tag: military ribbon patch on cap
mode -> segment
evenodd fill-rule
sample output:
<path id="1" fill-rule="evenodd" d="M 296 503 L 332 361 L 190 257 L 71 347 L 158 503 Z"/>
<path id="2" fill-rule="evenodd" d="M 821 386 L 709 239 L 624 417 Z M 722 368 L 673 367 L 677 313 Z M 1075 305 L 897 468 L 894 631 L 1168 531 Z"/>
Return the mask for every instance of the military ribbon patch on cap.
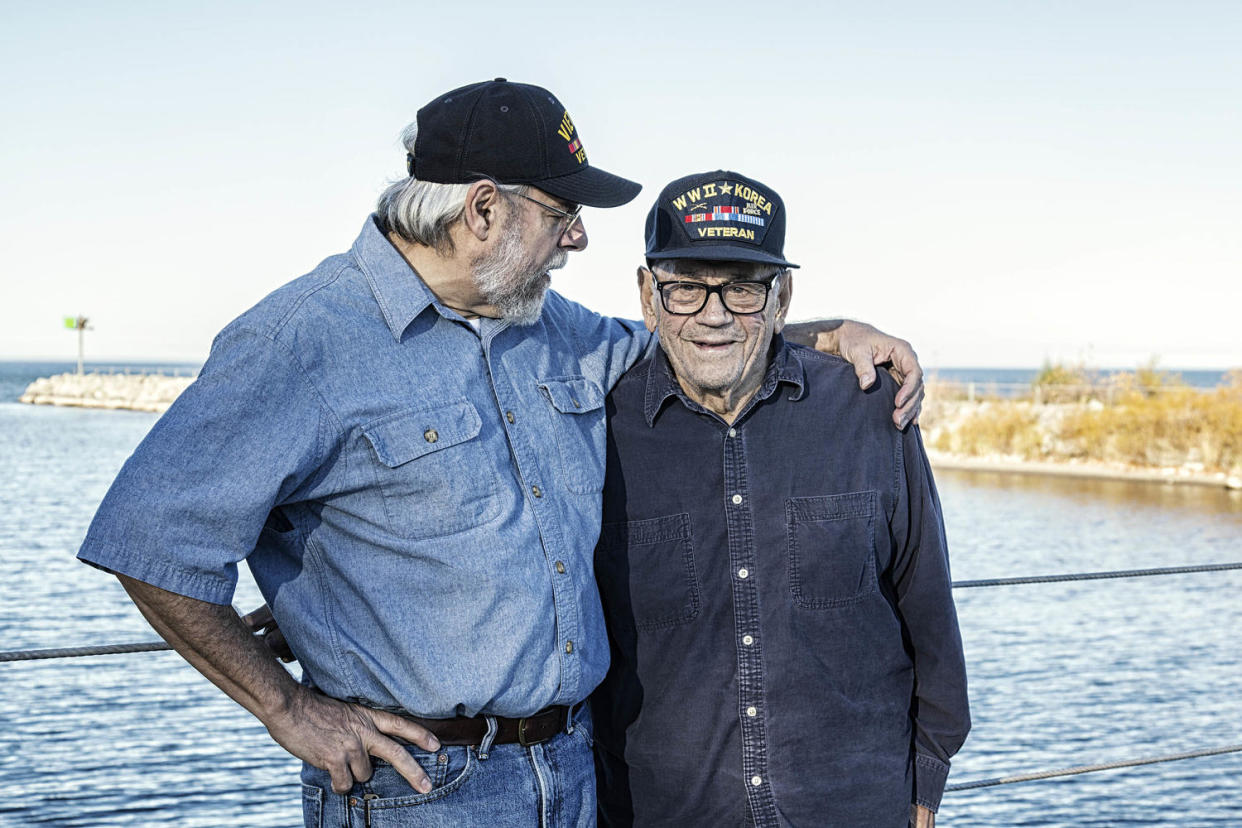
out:
<path id="1" fill-rule="evenodd" d="M 726 238 L 761 243 L 773 206 L 768 197 L 751 186 L 726 180 L 704 183 L 671 198 L 671 206 L 682 217 L 686 232 L 692 240 L 718 238 Z M 720 226 L 703 226 L 717 222 L 735 223 L 749 226 L 740 227 Z"/>
<path id="2" fill-rule="evenodd" d="M 735 221 L 764 226 L 765 220 L 757 216 L 744 214 L 741 207 L 728 205 L 716 205 L 709 208 L 711 212 L 686 214 L 684 218 L 684 223 L 689 223 L 701 221 Z"/>
<path id="3" fill-rule="evenodd" d="M 575 131 L 575 127 L 567 111 L 565 111 L 562 117 L 561 123 L 557 131 L 560 136 L 567 142 L 569 152 L 574 156 L 580 165 L 586 162 L 585 150 L 582 148 L 580 139 L 574 137 Z"/>

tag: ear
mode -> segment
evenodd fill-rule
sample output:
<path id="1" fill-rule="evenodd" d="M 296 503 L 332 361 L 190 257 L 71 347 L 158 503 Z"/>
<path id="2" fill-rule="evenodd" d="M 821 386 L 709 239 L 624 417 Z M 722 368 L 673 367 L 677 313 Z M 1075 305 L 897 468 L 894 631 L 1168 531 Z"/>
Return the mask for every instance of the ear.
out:
<path id="1" fill-rule="evenodd" d="M 792 273 L 788 270 L 781 277 L 777 297 L 777 310 L 774 325 L 774 333 L 780 333 L 785 325 L 787 314 L 791 303 L 792 287 Z"/>
<path id="2" fill-rule="evenodd" d="M 657 301 L 654 293 L 652 272 L 648 268 L 641 266 L 637 268 L 637 284 L 639 289 L 644 321 L 649 332 L 655 332 L 657 325 L 655 302 Z"/>
<path id="3" fill-rule="evenodd" d="M 500 225 L 501 216 L 500 207 L 504 197 L 492 181 L 484 179 L 470 185 L 463 210 L 462 221 L 466 229 L 480 241 L 485 241 L 490 233 L 495 231 Z"/>

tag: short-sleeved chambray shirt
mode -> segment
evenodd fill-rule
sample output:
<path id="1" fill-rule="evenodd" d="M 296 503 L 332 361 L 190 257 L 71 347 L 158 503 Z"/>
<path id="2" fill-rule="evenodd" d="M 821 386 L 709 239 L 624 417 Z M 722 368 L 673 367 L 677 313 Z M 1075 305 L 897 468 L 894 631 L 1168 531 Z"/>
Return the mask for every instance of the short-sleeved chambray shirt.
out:
<path id="1" fill-rule="evenodd" d="M 651 337 L 640 325 L 600 316 L 550 291 L 540 320 L 528 327 L 483 318 L 478 330 L 439 302 L 370 218 L 352 248 L 268 296 L 220 332 L 199 378 L 166 413 L 124 466 L 94 518 L 78 556 L 85 561 L 205 602 L 228 603 L 234 591 L 237 561 L 246 560 L 310 681 L 330 696 L 432 717 L 487 714 L 519 716 L 584 699 L 606 672 L 609 655 L 591 559 L 599 531 L 605 455 L 604 395 L 645 349 Z"/>

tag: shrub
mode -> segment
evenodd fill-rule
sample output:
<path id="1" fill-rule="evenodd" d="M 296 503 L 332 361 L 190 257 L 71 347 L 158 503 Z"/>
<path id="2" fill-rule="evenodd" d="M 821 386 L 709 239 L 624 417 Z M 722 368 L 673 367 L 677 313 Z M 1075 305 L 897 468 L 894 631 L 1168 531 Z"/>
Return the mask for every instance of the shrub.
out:
<path id="1" fill-rule="evenodd" d="M 1076 401 L 1037 406 L 1025 401 L 994 401 L 958 409 L 957 420 L 934 424 L 931 444 L 941 451 L 974 456 L 1000 454 L 1031 459 L 1077 459 L 1123 463 L 1148 467 L 1199 464 L 1206 470 L 1242 473 L 1242 370 L 1231 372 L 1223 385 L 1209 393 L 1188 387 L 1178 375 L 1154 370 L 1154 362 L 1132 374 L 1117 375 L 1106 390 L 1110 406 L 1098 399 L 1084 400 L 1077 392 L 1065 395 Z M 1087 377 L 1080 369 L 1047 364 L 1040 375 L 1045 389 L 1077 390 L 1072 381 Z"/>

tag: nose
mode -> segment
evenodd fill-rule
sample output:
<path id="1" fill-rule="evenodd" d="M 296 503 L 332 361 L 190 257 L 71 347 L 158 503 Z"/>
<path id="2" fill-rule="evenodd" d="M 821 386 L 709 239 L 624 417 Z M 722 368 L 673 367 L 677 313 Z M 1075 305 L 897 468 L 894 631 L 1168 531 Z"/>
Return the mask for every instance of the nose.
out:
<path id="1" fill-rule="evenodd" d="M 588 239 L 584 222 L 580 214 L 571 225 L 570 224 L 562 234 L 559 243 L 559 247 L 575 251 L 582 251 L 587 247 Z"/>
<path id="2" fill-rule="evenodd" d="M 729 324 L 732 320 L 733 316 L 724 305 L 719 292 L 712 292 L 708 294 L 706 303 L 696 316 L 697 321 L 705 325 L 719 326 Z"/>

